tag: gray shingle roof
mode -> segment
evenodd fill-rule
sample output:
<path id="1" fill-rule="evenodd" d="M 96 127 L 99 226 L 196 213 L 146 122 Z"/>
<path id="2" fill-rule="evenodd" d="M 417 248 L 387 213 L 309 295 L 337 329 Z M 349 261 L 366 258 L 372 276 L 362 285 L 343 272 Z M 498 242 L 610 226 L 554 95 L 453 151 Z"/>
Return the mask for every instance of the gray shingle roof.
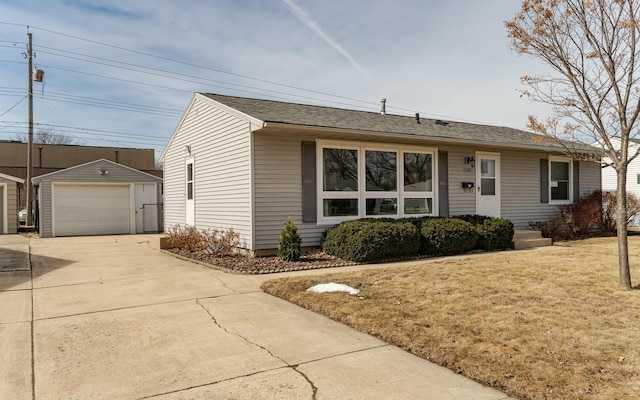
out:
<path id="1" fill-rule="evenodd" d="M 206 93 L 200 94 L 264 122 L 309 127 L 316 127 L 409 136 L 444 141 L 459 141 L 480 144 L 530 148 L 534 145 L 542 150 L 562 150 L 562 145 L 548 141 L 537 143 L 542 136 L 513 128 L 448 121 L 446 125 L 439 124 L 436 119 L 420 118 L 420 123 L 413 117 L 354 110 L 276 101 L 228 96 Z M 575 143 L 572 147 L 594 152 L 594 147 Z"/>

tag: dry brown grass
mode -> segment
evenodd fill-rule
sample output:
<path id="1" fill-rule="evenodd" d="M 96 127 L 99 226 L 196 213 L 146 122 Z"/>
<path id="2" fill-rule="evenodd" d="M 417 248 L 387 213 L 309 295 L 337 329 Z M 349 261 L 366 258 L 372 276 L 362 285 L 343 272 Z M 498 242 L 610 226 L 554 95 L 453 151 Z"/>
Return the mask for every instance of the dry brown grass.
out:
<path id="1" fill-rule="evenodd" d="M 278 279 L 264 282 L 263 290 L 363 331 L 480 382 L 497 388 L 518 399 L 640 399 L 640 287 L 627 293 L 618 289 L 616 238 L 599 238 L 565 244 L 563 248 L 556 247 L 534 252 L 503 252 L 427 262 L 417 265 L 313 276 Z M 304 291 L 310 286 L 327 282 L 343 283 L 361 289 L 360 297 L 340 293 L 318 294 Z M 640 237 L 630 237 L 631 272 L 637 283 L 640 279 Z"/>

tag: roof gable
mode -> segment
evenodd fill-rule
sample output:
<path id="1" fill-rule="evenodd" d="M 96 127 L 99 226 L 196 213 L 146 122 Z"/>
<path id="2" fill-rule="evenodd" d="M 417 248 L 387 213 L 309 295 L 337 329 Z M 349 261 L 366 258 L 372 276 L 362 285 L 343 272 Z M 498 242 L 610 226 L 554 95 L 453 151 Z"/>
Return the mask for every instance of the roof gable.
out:
<path id="1" fill-rule="evenodd" d="M 0 179 L 7 180 L 19 183 L 24 183 L 24 179 L 9 175 L 1 173 L 0 174 Z"/>
<path id="2" fill-rule="evenodd" d="M 161 182 L 163 179 L 150 174 L 106 159 L 100 159 L 71 167 L 32 178 L 32 183 L 37 184 L 42 180 L 47 180 L 59 176 L 63 176 L 72 171 L 82 169 L 89 169 L 93 167 L 97 169 L 104 168 L 113 168 L 136 173 L 149 178 L 153 181 Z"/>

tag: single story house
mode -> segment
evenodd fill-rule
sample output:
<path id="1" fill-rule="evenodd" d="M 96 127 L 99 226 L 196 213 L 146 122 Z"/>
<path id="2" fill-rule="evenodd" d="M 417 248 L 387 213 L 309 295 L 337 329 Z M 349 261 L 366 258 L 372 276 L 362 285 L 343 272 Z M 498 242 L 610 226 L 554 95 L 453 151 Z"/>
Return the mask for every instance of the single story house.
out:
<path id="1" fill-rule="evenodd" d="M 17 196 L 19 185 L 23 184 L 25 180 L 9 175 L 0 173 L 0 234 L 15 234 L 18 230 L 18 196 Z"/>
<path id="2" fill-rule="evenodd" d="M 242 248 L 252 255 L 270 254 L 277 248 L 279 235 L 288 216 L 293 217 L 304 246 L 317 246 L 325 229 L 345 220 L 367 217 L 447 216 L 465 214 L 477 214 L 508 218 L 519 228 L 527 228 L 529 222 L 550 219 L 558 205 L 574 202 L 582 194 L 601 188 L 600 163 L 575 160 L 568 157 L 559 144 L 540 140 L 540 136 L 516 129 L 413 117 L 318 106 L 202 93 L 195 93 L 161 156 L 164 165 L 165 227 L 192 225 L 199 229 L 231 228 L 240 235 Z M 571 144 L 586 152 L 595 151 L 589 146 Z"/>
<path id="3" fill-rule="evenodd" d="M 32 178 L 32 182 L 37 187 L 37 191 L 40 237 L 119 234 L 132 234 L 158 231 L 161 225 L 162 179 L 152 175 L 106 159 L 101 159 Z"/>

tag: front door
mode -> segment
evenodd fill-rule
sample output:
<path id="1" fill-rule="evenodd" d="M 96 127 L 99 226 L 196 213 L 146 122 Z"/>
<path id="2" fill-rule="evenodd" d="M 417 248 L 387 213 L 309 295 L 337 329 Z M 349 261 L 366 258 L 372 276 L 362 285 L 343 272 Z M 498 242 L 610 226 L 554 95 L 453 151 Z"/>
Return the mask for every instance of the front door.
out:
<path id="1" fill-rule="evenodd" d="M 484 153 L 478 152 L 476 155 L 476 183 L 477 187 L 476 208 L 476 214 L 493 217 L 501 217 L 500 178 L 500 153 Z"/>
<path id="2" fill-rule="evenodd" d="M 195 226 L 195 195 L 195 180 L 194 159 L 195 158 L 191 157 L 186 160 L 185 167 L 185 202 L 185 224 L 189 226 Z"/>

